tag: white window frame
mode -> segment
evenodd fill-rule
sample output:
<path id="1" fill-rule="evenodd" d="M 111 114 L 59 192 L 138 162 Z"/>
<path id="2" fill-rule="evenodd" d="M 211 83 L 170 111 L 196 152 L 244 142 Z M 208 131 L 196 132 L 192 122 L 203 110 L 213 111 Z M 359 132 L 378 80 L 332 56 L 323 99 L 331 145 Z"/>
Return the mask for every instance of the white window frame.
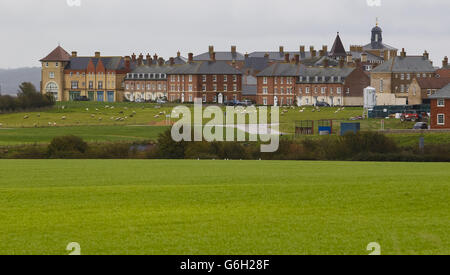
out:
<path id="1" fill-rule="evenodd" d="M 437 107 L 445 107 L 445 99 L 438 99 L 437 102 Z"/>
<path id="2" fill-rule="evenodd" d="M 437 114 L 437 125 L 445 125 L 445 114 Z M 442 118 L 442 123 L 440 122 L 440 118 Z"/>

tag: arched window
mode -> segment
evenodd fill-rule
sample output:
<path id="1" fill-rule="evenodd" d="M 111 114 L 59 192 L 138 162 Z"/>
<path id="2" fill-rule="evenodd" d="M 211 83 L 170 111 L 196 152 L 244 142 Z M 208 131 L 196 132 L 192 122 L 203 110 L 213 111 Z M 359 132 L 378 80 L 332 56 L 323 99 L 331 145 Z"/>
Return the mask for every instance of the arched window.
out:
<path id="1" fill-rule="evenodd" d="M 49 82 L 46 87 L 45 90 L 47 94 L 52 94 L 54 96 L 55 100 L 58 100 L 58 85 L 54 82 Z"/>

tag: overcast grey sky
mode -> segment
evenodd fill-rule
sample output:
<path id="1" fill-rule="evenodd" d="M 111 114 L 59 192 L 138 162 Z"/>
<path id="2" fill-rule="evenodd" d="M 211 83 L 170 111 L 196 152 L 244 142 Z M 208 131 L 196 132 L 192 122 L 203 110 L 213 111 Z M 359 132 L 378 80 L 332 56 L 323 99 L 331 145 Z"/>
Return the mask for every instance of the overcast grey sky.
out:
<path id="1" fill-rule="evenodd" d="M 279 45 L 284 45 L 286 50 L 298 50 L 299 45 L 314 46 L 318 48 L 325 44 L 331 47 L 337 31 L 341 32 L 341 37 L 346 47 L 352 44 L 366 44 L 370 42 L 370 30 L 375 24 L 375 18 L 379 17 L 384 33 L 384 42 L 400 49 L 404 47 L 409 54 L 422 54 L 425 49 L 429 51 L 435 65 L 440 65 L 444 55 L 450 55 L 450 26 L 448 22 L 448 14 L 450 10 L 450 0 L 381 0 L 381 7 L 369 6 L 367 2 L 376 2 L 377 0 L 162 0 L 81 0 L 81 6 L 70 6 L 67 2 L 75 2 L 79 0 L 0 0 L 1 47 L 0 56 L 0 68 L 13 68 L 25 66 L 40 66 L 38 60 L 46 55 L 60 43 L 69 52 L 76 50 L 82 55 L 92 55 L 96 51 L 101 51 L 103 55 L 129 55 L 133 53 L 155 53 L 166 58 L 175 55 L 179 49 L 185 57 L 189 51 L 195 54 L 207 51 L 209 45 L 214 45 L 217 50 L 229 50 L 231 45 L 237 45 L 239 52 L 277 50 Z"/>

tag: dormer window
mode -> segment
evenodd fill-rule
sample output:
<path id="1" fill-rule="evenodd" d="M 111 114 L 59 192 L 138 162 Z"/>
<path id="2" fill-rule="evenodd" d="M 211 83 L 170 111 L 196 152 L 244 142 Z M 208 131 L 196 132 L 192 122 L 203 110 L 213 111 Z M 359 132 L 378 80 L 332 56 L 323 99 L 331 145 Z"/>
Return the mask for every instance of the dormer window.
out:
<path id="1" fill-rule="evenodd" d="M 315 82 L 318 82 L 318 76 L 315 76 Z"/>
<path id="2" fill-rule="evenodd" d="M 325 82 L 325 76 L 322 76 L 322 81 Z"/>

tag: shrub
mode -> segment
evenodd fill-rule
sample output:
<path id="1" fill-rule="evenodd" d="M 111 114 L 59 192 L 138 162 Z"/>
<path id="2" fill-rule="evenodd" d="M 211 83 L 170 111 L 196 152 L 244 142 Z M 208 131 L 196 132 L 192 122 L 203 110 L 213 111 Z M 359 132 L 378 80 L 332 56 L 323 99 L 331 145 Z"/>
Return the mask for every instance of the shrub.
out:
<path id="1" fill-rule="evenodd" d="M 172 138 L 170 129 L 159 135 L 158 140 L 158 157 L 162 158 L 171 159 L 183 159 L 185 156 L 186 142 L 183 141 L 179 142 L 175 142 Z"/>
<path id="2" fill-rule="evenodd" d="M 59 158 L 78 158 L 82 156 L 88 150 L 88 146 L 86 142 L 85 142 L 79 137 L 74 136 L 70 135 L 70 136 L 55 137 L 51 142 L 48 147 L 48 153 L 50 157 Z"/>

